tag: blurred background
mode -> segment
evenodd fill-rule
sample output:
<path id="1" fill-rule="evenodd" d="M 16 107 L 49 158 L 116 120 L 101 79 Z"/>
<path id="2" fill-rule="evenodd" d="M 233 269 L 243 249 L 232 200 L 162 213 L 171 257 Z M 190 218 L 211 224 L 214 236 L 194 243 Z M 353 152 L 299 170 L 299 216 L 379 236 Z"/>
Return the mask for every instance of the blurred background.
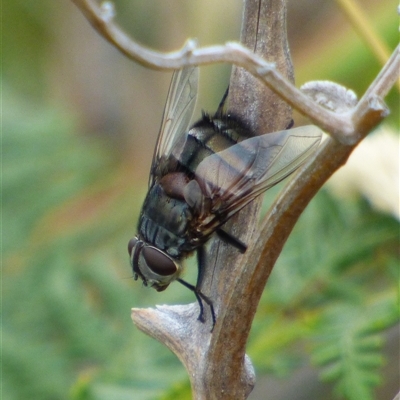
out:
<path id="1" fill-rule="evenodd" d="M 2 246 L 2 389 L 3 399 L 115 399 L 190 399 L 190 385 L 183 366 L 169 350 L 137 330 L 130 320 L 130 308 L 193 302 L 193 294 L 179 285 L 160 294 L 132 280 L 126 244 L 135 233 L 138 214 L 147 189 L 148 174 L 171 74 L 149 70 L 129 61 L 94 31 L 71 0 L 15 0 L 3 2 L 2 59 L 2 209 L 3 223 Z M 386 99 L 392 113 L 360 148 L 357 156 L 318 194 L 299 221 L 272 274 L 259 307 L 247 349 L 259 378 L 250 399 L 329 399 L 338 396 L 345 399 L 392 399 L 399 387 L 399 313 L 398 309 L 399 277 L 399 93 L 397 85 Z M 379 61 L 336 1 L 289 0 L 288 28 L 297 86 L 311 80 L 332 80 L 354 90 L 360 97 L 382 67 Z M 116 0 L 117 22 L 140 43 L 163 52 L 179 48 L 187 37 L 197 37 L 201 46 L 239 39 L 242 2 L 238 0 L 169 1 Z M 398 43 L 397 5 L 392 0 L 359 0 L 358 4 L 390 54 Z M 214 111 L 229 82 L 230 65 L 202 66 L 198 110 Z M 269 202 L 276 193 L 273 189 L 265 196 Z M 195 275 L 195 267 L 188 269 L 188 279 Z"/>

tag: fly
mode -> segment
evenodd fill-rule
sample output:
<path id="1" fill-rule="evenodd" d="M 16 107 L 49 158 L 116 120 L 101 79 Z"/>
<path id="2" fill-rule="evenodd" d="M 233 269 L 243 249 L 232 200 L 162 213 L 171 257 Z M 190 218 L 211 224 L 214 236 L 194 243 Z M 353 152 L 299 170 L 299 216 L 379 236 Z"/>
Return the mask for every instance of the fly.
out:
<path id="1" fill-rule="evenodd" d="M 210 307 L 214 326 L 216 318 L 212 301 L 200 291 L 199 286 L 205 263 L 204 245 L 215 232 L 221 239 L 237 248 L 243 254 L 247 246 L 223 229 L 223 224 L 256 197 L 295 171 L 318 147 L 321 137 L 321 131 L 313 125 L 256 136 L 239 118 L 223 112 L 225 96 L 213 117 L 204 113 L 202 118 L 189 128 L 197 97 L 199 67 L 187 67 L 174 73 L 168 95 L 151 167 L 148 192 L 141 210 L 138 226 L 138 235 L 129 241 L 128 248 L 135 281 L 140 277 L 145 285 L 163 292 L 174 279 L 194 292 L 200 307 L 199 320 L 204 321 L 203 301 Z M 198 279 L 195 287 L 182 279 L 182 260 L 194 252 L 198 255 Z"/>

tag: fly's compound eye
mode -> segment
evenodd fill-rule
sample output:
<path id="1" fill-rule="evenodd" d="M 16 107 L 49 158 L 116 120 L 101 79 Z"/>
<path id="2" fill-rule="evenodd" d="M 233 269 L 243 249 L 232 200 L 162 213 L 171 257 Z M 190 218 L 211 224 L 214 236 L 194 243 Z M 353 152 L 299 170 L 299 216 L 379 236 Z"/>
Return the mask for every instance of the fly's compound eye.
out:
<path id="1" fill-rule="evenodd" d="M 135 237 L 131 239 L 128 243 L 128 250 L 129 256 L 132 256 L 132 252 L 138 241 L 139 240 Z"/>
<path id="2" fill-rule="evenodd" d="M 172 275 L 177 272 L 177 267 L 173 260 L 167 255 L 163 252 L 153 247 L 147 246 L 142 249 L 142 254 L 149 268 L 155 273 L 161 276 L 168 276 Z"/>

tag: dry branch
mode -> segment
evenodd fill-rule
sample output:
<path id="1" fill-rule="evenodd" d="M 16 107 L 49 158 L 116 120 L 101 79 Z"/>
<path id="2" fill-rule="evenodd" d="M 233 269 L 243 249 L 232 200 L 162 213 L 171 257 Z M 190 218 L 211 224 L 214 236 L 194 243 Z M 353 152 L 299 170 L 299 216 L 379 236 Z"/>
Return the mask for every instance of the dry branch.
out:
<path id="1" fill-rule="evenodd" d="M 345 162 L 354 148 L 388 113 L 383 99 L 399 77 L 400 55 L 398 47 L 375 80 L 358 103 L 352 108 L 340 113 L 322 107 L 290 82 L 291 74 L 285 31 L 286 5 L 283 0 L 246 0 L 241 39 L 244 44 L 228 43 L 223 46 L 197 47 L 196 41 L 188 40 L 182 49 L 171 53 L 161 53 L 144 48 L 129 38 L 113 21 L 114 14 L 111 3 L 107 2 L 100 6 L 93 0 L 72 0 L 101 35 L 128 57 L 143 65 L 157 69 L 177 69 L 185 66 L 225 62 L 241 67 L 259 80 L 254 79 L 240 69 L 234 69 L 231 81 L 230 107 L 250 122 L 259 134 L 283 128 L 290 118 L 288 104 L 308 116 L 313 122 L 331 135 L 322 144 L 312 159 L 303 165 L 272 206 L 260 228 L 256 226 L 258 208 L 256 202 L 241 212 L 234 228 L 250 246 L 243 256 L 218 241 L 212 243 L 202 290 L 213 299 L 217 314 L 217 322 L 211 335 L 209 325 L 197 322 L 198 310 L 197 304 L 182 306 L 165 306 L 154 309 L 133 309 L 132 318 L 139 328 L 168 346 L 177 355 L 188 370 L 195 399 L 246 399 L 254 384 L 254 371 L 245 353 L 245 345 L 258 302 L 274 264 L 295 223 L 310 200 L 331 175 Z M 261 113 L 276 103 L 276 117 L 265 120 Z M 273 93 L 260 86 L 259 82 L 266 85 L 285 102 L 278 100 Z M 254 93 L 253 97 L 245 97 L 249 92 Z"/>

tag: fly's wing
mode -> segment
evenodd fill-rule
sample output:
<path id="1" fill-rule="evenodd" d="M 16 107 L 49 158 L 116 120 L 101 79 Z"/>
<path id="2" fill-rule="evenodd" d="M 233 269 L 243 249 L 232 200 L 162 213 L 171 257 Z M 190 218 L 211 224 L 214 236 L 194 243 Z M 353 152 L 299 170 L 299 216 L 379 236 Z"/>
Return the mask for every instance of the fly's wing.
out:
<path id="1" fill-rule="evenodd" d="M 170 86 L 163 115 L 162 122 L 153 157 L 149 182 L 149 187 L 152 186 L 160 170 L 158 167 L 161 159 L 167 159 L 173 149 L 174 145 L 186 132 L 193 114 L 197 97 L 198 87 L 198 81 L 199 71 L 198 67 L 190 66 L 174 72 Z"/>
<path id="2" fill-rule="evenodd" d="M 203 229 L 211 231 L 238 211 L 257 196 L 282 180 L 297 169 L 314 151 L 319 145 L 322 134 L 316 126 L 307 126 L 263 135 L 250 138 L 236 144 L 223 151 L 214 154 L 204 159 L 198 166 L 195 173 L 195 178 L 201 191 L 201 197 L 191 201 L 197 208 L 199 220 L 204 220 Z M 210 214 L 222 216 L 223 221 L 210 217 Z"/>

